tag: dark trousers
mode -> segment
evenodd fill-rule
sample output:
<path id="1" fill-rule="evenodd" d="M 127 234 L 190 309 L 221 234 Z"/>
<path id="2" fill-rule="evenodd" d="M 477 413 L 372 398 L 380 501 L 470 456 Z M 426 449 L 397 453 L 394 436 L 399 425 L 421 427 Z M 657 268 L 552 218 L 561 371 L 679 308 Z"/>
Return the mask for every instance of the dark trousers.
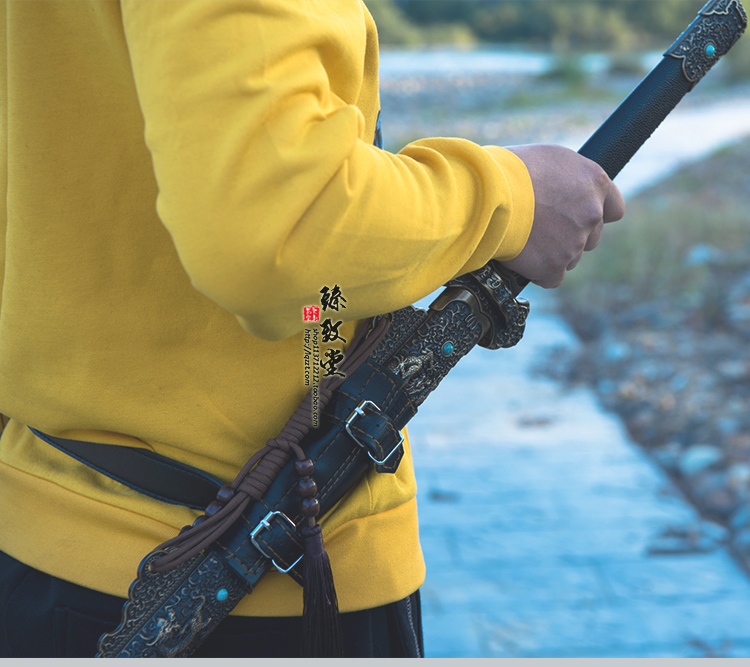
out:
<path id="1" fill-rule="evenodd" d="M 91 657 L 95 655 L 99 637 L 117 627 L 120 622 L 123 599 L 79 586 L 40 572 L 0 552 L 0 657 Z M 346 657 L 423 657 L 423 649 L 419 591 L 403 600 L 381 607 L 340 615 Z M 198 657 L 298 657 L 300 653 L 301 619 L 297 617 L 270 618 L 229 616 L 223 621 L 193 656 Z"/>

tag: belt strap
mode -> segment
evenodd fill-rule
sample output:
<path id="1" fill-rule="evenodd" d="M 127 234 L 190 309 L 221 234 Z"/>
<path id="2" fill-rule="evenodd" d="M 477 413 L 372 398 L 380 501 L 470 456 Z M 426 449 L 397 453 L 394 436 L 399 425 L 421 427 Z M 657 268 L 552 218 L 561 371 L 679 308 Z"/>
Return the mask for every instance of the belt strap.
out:
<path id="1" fill-rule="evenodd" d="M 381 473 L 395 473 L 404 454 L 399 432 L 416 412 L 416 408 L 404 392 L 405 381 L 368 358 L 345 380 L 322 413 L 319 429 L 313 429 L 302 439 L 300 446 L 315 462 L 315 476 L 322 515 L 330 510 L 373 466 Z M 287 573 L 298 582 L 302 583 L 300 558 L 303 552 L 302 543 L 294 528 L 304 521 L 295 485 L 299 479 L 291 461 L 279 473 L 261 500 L 248 506 L 240 518 L 214 542 L 214 547 L 225 557 L 225 564 L 247 583 L 249 589 L 255 586 L 272 561 L 276 568 Z"/>
<path id="2" fill-rule="evenodd" d="M 221 480 L 201 470 L 147 450 L 133 447 L 73 440 L 49 435 L 29 427 L 38 438 L 103 474 L 143 494 L 167 503 L 183 505 L 200 510 L 204 509 L 214 500 L 219 489 L 224 484 Z"/>

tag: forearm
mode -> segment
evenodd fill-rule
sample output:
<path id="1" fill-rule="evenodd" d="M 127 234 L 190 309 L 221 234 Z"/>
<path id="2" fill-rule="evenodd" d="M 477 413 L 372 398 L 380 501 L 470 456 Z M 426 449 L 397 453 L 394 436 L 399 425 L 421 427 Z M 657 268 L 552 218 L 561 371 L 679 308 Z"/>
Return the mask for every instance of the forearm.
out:
<path id="1" fill-rule="evenodd" d="M 348 297 L 346 319 L 356 319 L 399 308 L 430 292 L 455 275 L 481 266 L 493 257 L 509 258 L 522 249 L 531 221 L 534 202 L 524 163 L 500 148 L 491 152 L 461 139 L 432 139 L 409 145 L 398 156 L 373 148 L 364 113 L 356 103 L 365 85 L 360 55 L 347 53 L 358 44 L 349 33 L 363 30 L 350 6 L 339 18 L 353 22 L 347 31 L 333 31 L 330 14 L 340 3 L 321 3 L 318 15 L 293 3 L 218 2 L 122 2 L 124 24 L 159 190 L 158 211 L 196 288 L 234 314 L 251 334 L 268 339 L 283 339 L 301 329 L 301 307 L 318 301 L 321 286 L 339 284 Z"/>

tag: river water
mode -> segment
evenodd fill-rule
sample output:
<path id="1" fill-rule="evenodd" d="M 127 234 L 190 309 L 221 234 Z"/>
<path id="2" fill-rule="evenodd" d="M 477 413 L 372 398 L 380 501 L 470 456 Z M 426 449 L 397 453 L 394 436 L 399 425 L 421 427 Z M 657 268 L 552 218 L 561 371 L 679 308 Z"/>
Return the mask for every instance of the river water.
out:
<path id="1" fill-rule="evenodd" d="M 380 55 L 380 75 L 382 79 L 404 78 L 414 76 L 447 77 L 489 75 L 540 75 L 549 72 L 556 64 L 556 56 L 551 53 L 496 45 L 483 48 L 460 49 L 442 48 L 411 50 L 383 50 Z M 591 53 L 581 56 L 581 68 L 590 73 L 600 73 L 606 71 L 611 59 L 607 54 Z M 652 52 L 645 52 L 635 58 L 645 70 L 650 70 L 662 57 L 660 53 Z"/>
<path id="2" fill-rule="evenodd" d="M 539 77 L 553 66 L 554 58 L 549 54 L 497 49 L 469 50 L 384 51 L 381 55 L 381 96 L 384 134 L 387 148 L 394 151 L 410 141 L 428 136 L 455 136 L 469 139 L 481 144 L 558 143 L 576 151 L 640 81 L 640 74 L 618 79 L 599 76 L 595 84 L 602 94 L 592 96 L 590 91 L 580 97 L 558 82 Z M 677 106 L 617 177 L 615 181 L 627 199 L 672 173 L 684 164 L 704 158 L 713 152 L 750 135 L 750 84 L 727 89 L 716 85 L 715 71 Z M 592 54 L 586 62 L 593 79 L 606 69 L 606 55 Z M 644 66 L 653 66 L 662 56 L 654 53 L 644 55 Z M 417 303 L 418 307 L 426 307 L 437 293 Z"/>
<path id="3" fill-rule="evenodd" d="M 581 65 L 588 75 L 588 86 L 577 90 L 563 80 L 541 76 L 555 67 L 556 57 L 551 53 L 496 46 L 469 50 L 454 49 L 388 50 L 381 52 L 380 66 L 383 130 L 387 148 L 394 151 L 410 141 L 428 136 L 457 136 L 483 144 L 557 143 L 577 150 L 640 81 L 643 74 L 608 75 L 610 56 L 596 52 L 582 57 Z M 699 159 L 750 134 L 750 85 L 721 88 L 721 63 L 677 106 L 615 180 L 627 197 L 668 175 L 683 164 Z M 645 73 L 662 59 L 661 53 L 648 52 L 639 57 Z"/>

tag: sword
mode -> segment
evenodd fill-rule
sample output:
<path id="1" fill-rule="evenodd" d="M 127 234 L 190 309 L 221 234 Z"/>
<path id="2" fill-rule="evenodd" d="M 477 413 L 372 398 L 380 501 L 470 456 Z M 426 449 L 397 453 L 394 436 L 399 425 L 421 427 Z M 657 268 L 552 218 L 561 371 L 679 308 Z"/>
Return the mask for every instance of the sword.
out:
<path id="1" fill-rule="evenodd" d="M 747 15 L 740 0 L 709 0 L 692 22 L 663 55 L 662 60 L 638 85 L 577 152 L 600 165 L 612 180 L 616 176 L 680 101 L 729 50 L 743 34 L 747 25 Z M 529 281 L 500 266 L 500 272 L 512 285 L 516 295 Z"/>
<path id="2" fill-rule="evenodd" d="M 385 316 L 392 320 L 389 331 L 367 361 L 393 375 L 414 408 L 421 404 L 453 366 L 476 345 L 492 349 L 512 347 L 521 339 L 529 309 L 528 301 L 517 297 L 529 281 L 493 260 L 480 270 L 454 279 L 426 311 L 410 306 Z M 131 585 L 119 628 L 101 637 L 97 657 L 185 657 L 191 655 L 255 584 L 241 576 L 218 545 L 210 545 L 181 565 L 158 575 L 149 566 L 164 553 L 154 550 L 140 563 L 136 580 Z M 737 41 L 746 28 L 747 18 L 740 0 L 709 0 L 696 18 L 665 53 L 661 62 L 653 69 L 582 147 L 579 153 L 600 164 L 613 179 L 683 97 Z M 278 561 L 263 550 L 269 534 L 294 534 L 297 525 L 282 512 L 260 512 L 261 518 L 247 536 L 261 554 L 256 580 L 271 566 L 294 575 L 297 562 Z M 326 503 L 330 506 L 360 479 L 373 464 L 364 457 L 358 473 Z M 357 415 L 364 415 L 366 400 L 361 402 L 346 421 L 347 432 Z M 394 454 L 395 449 L 377 463 L 383 464 Z M 415 409 L 400 420 L 407 421 Z"/>

